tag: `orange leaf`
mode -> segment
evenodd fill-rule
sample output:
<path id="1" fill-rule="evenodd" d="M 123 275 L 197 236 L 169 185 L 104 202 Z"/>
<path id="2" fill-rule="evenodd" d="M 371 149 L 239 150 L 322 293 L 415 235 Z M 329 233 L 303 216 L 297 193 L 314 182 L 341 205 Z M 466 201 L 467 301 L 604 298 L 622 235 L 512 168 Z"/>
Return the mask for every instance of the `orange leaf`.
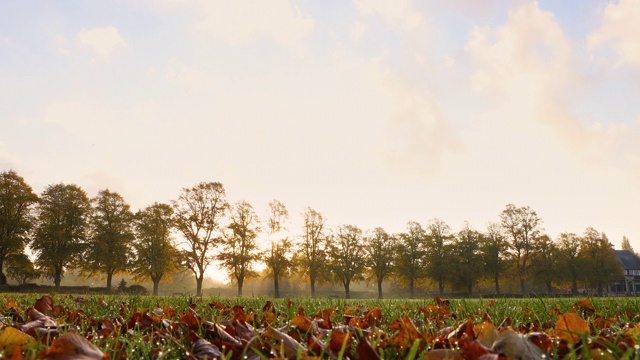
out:
<path id="1" fill-rule="evenodd" d="M 581 334 L 588 333 L 589 329 L 588 323 L 578 315 L 571 312 L 559 315 L 555 328 L 556 328 L 559 337 L 571 341 L 576 342 L 581 336 Z"/>

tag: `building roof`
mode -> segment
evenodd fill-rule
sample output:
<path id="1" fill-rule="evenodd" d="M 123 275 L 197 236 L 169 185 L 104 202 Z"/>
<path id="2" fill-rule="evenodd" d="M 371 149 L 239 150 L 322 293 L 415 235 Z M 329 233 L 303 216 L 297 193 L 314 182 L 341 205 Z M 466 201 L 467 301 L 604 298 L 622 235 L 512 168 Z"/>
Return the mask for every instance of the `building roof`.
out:
<path id="1" fill-rule="evenodd" d="M 618 259 L 622 264 L 624 270 L 640 270 L 640 259 L 637 255 L 630 251 L 626 250 L 615 250 L 615 254 Z"/>

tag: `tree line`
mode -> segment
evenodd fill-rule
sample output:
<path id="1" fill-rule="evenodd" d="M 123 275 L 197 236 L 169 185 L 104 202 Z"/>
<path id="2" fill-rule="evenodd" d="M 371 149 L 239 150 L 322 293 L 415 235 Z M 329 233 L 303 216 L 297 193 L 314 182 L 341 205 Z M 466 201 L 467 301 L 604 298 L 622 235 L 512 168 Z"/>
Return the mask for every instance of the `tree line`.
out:
<path id="1" fill-rule="evenodd" d="M 609 283 L 622 277 L 623 272 L 612 246 L 604 233 L 588 228 L 581 234 L 563 232 L 554 240 L 544 233 L 541 217 L 528 206 L 506 205 L 496 222 L 488 224 L 485 231 L 479 231 L 466 224 L 456 233 L 443 220 L 433 219 L 424 224 L 409 220 L 404 232 L 391 234 L 379 227 L 368 231 L 346 224 L 330 229 L 321 213 L 307 206 L 302 213 L 302 225 L 298 235 L 292 237 L 288 228 L 289 212 L 282 202 L 274 200 L 268 204 L 266 217 L 261 221 L 250 203 L 244 201 L 228 204 L 223 184 L 216 182 L 203 182 L 181 190 L 177 198 L 169 203 L 154 203 L 134 213 L 120 194 L 104 189 L 91 199 L 79 185 L 62 183 L 49 185 L 38 196 L 16 171 L 5 171 L 0 174 L 0 284 L 7 284 L 7 275 L 24 282 L 42 276 L 52 280 L 58 289 L 65 272 L 76 268 L 82 275 L 105 277 L 107 290 L 111 291 L 113 275 L 131 273 L 136 281 L 151 281 L 156 296 L 161 281 L 173 273 L 189 269 L 196 279 L 196 294 L 201 297 L 206 270 L 216 262 L 226 270 L 241 296 L 245 280 L 259 276 L 256 268 L 261 262 L 265 267 L 265 275 L 273 280 L 274 296 L 279 297 L 279 280 L 298 275 L 309 282 L 311 296 L 316 296 L 316 286 L 321 282 L 341 284 L 348 298 L 351 284 L 363 281 L 376 283 L 380 299 L 384 281 L 394 280 L 406 286 L 413 298 L 417 289 L 432 284 L 441 295 L 446 288 L 471 294 L 479 281 L 490 281 L 499 295 L 502 280 L 510 278 L 518 279 L 523 295 L 532 282 L 543 283 L 550 294 L 555 286 L 568 287 L 575 295 L 579 283 L 587 284 L 601 294 Z M 267 249 L 259 247 L 260 234 L 270 240 Z M 36 257 L 33 264 L 25 252 L 28 246 Z"/>

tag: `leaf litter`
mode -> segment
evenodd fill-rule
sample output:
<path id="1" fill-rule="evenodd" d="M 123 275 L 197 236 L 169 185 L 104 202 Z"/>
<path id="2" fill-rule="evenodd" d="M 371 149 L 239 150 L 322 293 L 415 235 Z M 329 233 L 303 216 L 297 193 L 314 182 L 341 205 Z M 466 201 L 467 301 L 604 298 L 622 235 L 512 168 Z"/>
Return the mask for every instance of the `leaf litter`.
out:
<path id="1" fill-rule="evenodd" d="M 589 299 L 578 300 L 567 312 L 561 312 L 557 306 L 548 312 L 554 321 L 515 322 L 509 315 L 497 325 L 491 320 L 495 301 L 486 302 L 486 308 L 470 311 L 462 307 L 452 309 L 450 302 L 438 297 L 415 308 L 401 304 L 393 317 L 386 317 L 381 307 L 343 302 L 343 308 L 328 307 L 307 315 L 310 311 L 288 299 L 280 310 L 274 302 L 268 301 L 256 311 L 244 305 L 199 299 L 189 301 L 186 307 L 178 309 L 168 301 L 149 308 L 136 306 L 132 302 L 114 300 L 111 304 L 103 299 L 72 298 L 63 305 L 54 303 L 54 298 L 46 294 L 31 304 L 22 304 L 13 299 L 5 300 L 0 320 L 0 350 L 4 359 L 97 359 L 160 358 L 253 360 L 264 359 L 475 359 L 486 360 L 517 359 L 528 360 L 548 358 L 561 359 L 612 359 L 639 356 L 637 341 L 640 337 L 640 323 L 628 322 L 629 310 L 616 311 L 613 317 L 598 313 Z M 519 309 L 526 319 L 536 314 L 530 308 Z"/>

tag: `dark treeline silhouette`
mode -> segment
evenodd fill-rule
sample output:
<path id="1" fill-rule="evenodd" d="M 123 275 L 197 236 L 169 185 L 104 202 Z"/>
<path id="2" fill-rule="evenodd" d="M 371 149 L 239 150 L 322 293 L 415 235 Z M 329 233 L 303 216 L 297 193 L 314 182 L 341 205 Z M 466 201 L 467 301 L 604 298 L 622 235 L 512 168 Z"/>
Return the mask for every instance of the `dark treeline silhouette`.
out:
<path id="1" fill-rule="evenodd" d="M 350 223 L 328 228 L 325 216 L 309 206 L 300 214 L 303 226 L 299 229 L 288 229 L 289 211 L 277 199 L 268 204 L 265 219 L 262 223 L 252 205 L 245 201 L 229 204 L 222 183 L 203 182 L 181 190 L 170 204 L 155 203 L 134 213 L 121 194 L 104 189 L 91 199 L 78 184 L 49 184 L 39 196 L 15 171 L 0 172 L 0 285 L 7 285 L 7 275 L 22 285 L 40 277 L 51 280 L 57 290 L 65 274 L 72 271 L 86 277 L 98 277 L 106 280 L 105 291 L 113 291 L 113 278 L 125 274 L 137 281 L 153 283 L 153 294 L 157 296 L 161 283 L 179 272 L 190 271 L 195 281 L 196 295 L 202 295 L 206 270 L 215 262 L 227 271 L 229 278 L 237 287 L 236 295 L 243 296 L 243 286 L 254 279 L 272 279 L 270 295 L 279 297 L 284 283 L 289 294 L 307 291 L 310 296 L 317 296 L 317 286 L 339 286 L 341 296 L 350 297 L 353 284 L 375 284 L 376 297 L 383 298 L 383 284 L 392 289 L 404 289 L 406 296 L 415 297 L 425 293 L 479 295 L 476 289 L 481 286 L 484 293 L 503 294 L 503 284 L 517 284 L 519 293 L 527 294 L 534 289 L 546 293 L 577 293 L 582 289 L 603 294 L 611 282 L 622 277 L 623 270 L 606 235 L 590 227 L 581 234 L 563 232 L 555 240 L 545 234 L 541 218 L 529 207 L 510 204 L 482 231 L 465 224 L 457 233 L 440 219 L 432 219 L 424 223 L 409 221 L 404 232 L 391 234 L 380 228 L 364 230 Z M 259 238 L 270 240 L 265 249 L 260 249 Z M 34 261 L 25 255 L 27 247 L 33 252 Z M 301 279 L 309 286 L 307 290 L 301 290 Z"/>

